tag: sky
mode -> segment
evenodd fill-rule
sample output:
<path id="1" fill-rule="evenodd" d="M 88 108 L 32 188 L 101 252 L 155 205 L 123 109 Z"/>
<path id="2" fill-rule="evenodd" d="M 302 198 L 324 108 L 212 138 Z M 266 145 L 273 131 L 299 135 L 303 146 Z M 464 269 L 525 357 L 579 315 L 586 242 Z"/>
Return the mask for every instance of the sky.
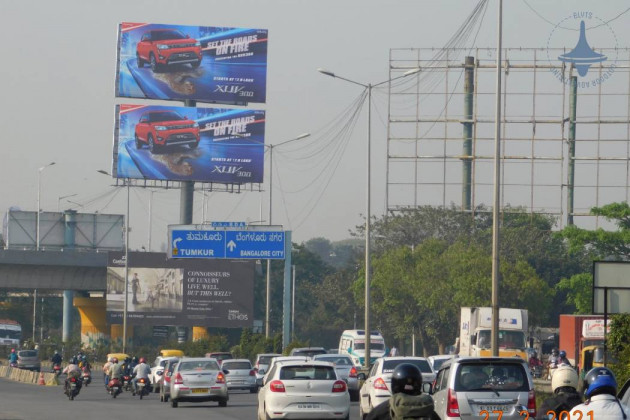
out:
<path id="1" fill-rule="evenodd" d="M 4 41 L 0 77 L 0 122 L 3 150 L 0 168 L 0 210 L 15 206 L 25 210 L 36 211 L 39 168 L 53 161 L 57 163 L 41 172 L 41 209 L 125 214 L 127 204 L 125 191 L 97 169 L 111 172 L 115 104 L 146 102 L 115 97 L 114 85 L 118 23 L 134 22 L 269 29 L 267 104 L 254 104 L 249 107 L 266 110 L 266 144 L 278 144 L 307 132 L 312 136 L 292 143 L 290 151 L 317 142 L 335 142 L 338 119 L 361 95 L 362 87 L 320 74 L 318 67 L 363 84 L 387 81 L 390 48 L 440 48 L 446 44 L 478 2 L 474 0 L 129 0 L 93 1 L 89 0 L 17 1 L 1 0 L 0 5 L 0 35 Z M 293 241 L 300 243 L 319 236 L 334 241 L 350 237 L 349 230 L 362 223 L 365 212 L 367 115 L 365 106 L 350 132 L 347 146 L 339 151 L 335 165 L 312 166 L 307 159 L 292 163 L 279 146 L 274 152 L 272 223 L 293 231 Z M 591 12 L 607 21 L 629 8 L 626 0 L 589 1 L 505 0 L 503 47 L 545 47 L 555 24 L 576 12 Z M 180 191 L 132 188 L 130 204 L 131 249 L 148 248 L 157 251 L 167 243 L 167 225 L 180 223 Z M 211 193 L 204 212 L 201 193 L 196 193 L 193 222 L 209 221 L 268 222 L 269 193 L 267 172 L 263 192 Z M 385 205 L 387 93 L 374 92 L 372 113 L 372 215 L 383 215 Z M 491 0 L 473 47 L 492 47 L 496 46 L 496 0 Z M 630 37 L 630 12 L 611 22 L 620 47 L 628 47 Z"/>

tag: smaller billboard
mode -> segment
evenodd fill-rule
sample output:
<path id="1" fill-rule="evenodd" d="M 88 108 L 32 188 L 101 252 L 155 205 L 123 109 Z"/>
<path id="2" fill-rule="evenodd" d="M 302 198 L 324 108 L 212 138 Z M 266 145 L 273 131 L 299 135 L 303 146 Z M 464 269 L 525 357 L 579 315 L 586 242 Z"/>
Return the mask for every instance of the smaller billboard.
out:
<path id="1" fill-rule="evenodd" d="M 116 105 L 116 124 L 114 136 L 113 177 L 175 181 L 193 181 L 231 184 L 262 183 L 264 170 L 264 153 L 265 111 L 258 110 L 132 105 Z"/>
<path id="2" fill-rule="evenodd" d="M 244 105 L 248 103 L 266 103 L 267 45 L 269 32 L 265 29 L 188 26 L 124 22 L 119 25 L 117 70 L 116 79 L 116 96 L 165 100 L 194 100 L 206 102 Z"/>

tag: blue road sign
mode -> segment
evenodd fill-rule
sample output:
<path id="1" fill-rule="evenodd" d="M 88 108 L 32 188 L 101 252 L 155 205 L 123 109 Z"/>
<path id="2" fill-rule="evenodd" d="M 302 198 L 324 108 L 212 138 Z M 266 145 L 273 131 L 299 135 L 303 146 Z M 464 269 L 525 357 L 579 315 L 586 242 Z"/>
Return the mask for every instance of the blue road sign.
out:
<path id="1" fill-rule="evenodd" d="M 285 236 L 283 231 L 256 231 L 251 230 L 247 231 L 226 231 L 226 258 L 251 259 L 285 259 L 284 245 Z"/>
<path id="2" fill-rule="evenodd" d="M 183 229 L 171 231 L 170 258 L 218 258 L 241 259 L 285 259 L 285 231 L 231 230 L 195 230 Z"/>
<path id="3" fill-rule="evenodd" d="M 171 256 L 175 258 L 225 258 L 225 231 L 220 231 L 180 230 L 173 230 L 171 238 L 171 248 L 172 246 Z"/>

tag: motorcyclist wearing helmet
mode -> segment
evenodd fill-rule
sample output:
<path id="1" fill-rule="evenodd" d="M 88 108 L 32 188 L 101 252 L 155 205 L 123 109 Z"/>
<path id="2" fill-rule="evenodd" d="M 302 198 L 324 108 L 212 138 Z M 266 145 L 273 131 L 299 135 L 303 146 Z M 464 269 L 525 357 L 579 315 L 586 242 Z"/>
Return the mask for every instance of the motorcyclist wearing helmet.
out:
<path id="1" fill-rule="evenodd" d="M 17 354 L 16 350 L 13 348 L 11 351 L 9 358 L 9 363 L 12 364 L 17 364 L 18 357 Z"/>
<path id="2" fill-rule="evenodd" d="M 61 365 L 62 361 L 62 357 L 59 353 L 58 351 L 55 351 L 53 356 L 51 357 L 51 361 L 53 365 Z"/>
<path id="3" fill-rule="evenodd" d="M 393 370 L 391 382 L 392 394 L 389 400 L 376 406 L 367 416 L 365 420 L 396 420 L 409 418 L 439 420 L 440 418 L 434 410 L 434 406 L 433 399 L 428 395 L 421 395 L 422 391 L 422 375 L 419 369 L 415 365 L 408 363 L 402 363 Z"/>
<path id="4" fill-rule="evenodd" d="M 122 370 L 122 366 L 118 363 L 118 358 L 114 357 L 113 356 L 111 365 L 109 367 L 108 371 L 109 381 L 116 379 L 121 380 L 123 374 Z"/>
<path id="5" fill-rule="evenodd" d="M 70 378 L 75 378 L 77 385 L 77 390 L 80 390 L 82 384 L 81 377 L 81 370 L 78 365 L 78 361 L 76 357 L 73 357 L 69 362 L 65 369 L 61 373 L 67 375 L 64 385 L 64 393 L 68 394 L 69 382 Z"/>
<path id="6" fill-rule="evenodd" d="M 561 366 L 565 365 L 572 366 L 566 355 L 566 351 L 562 350 L 558 352 L 558 365 Z"/>
<path id="7" fill-rule="evenodd" d="M 575 406 L 571 413 L 580 412 L 585 416 L 588 412 L 592 412 L 592 418 L 599 420 L 627 419 L 630 409 L 619 401 L 616 396 L 617 390 L 617 383 L 614 375 L 611 370 L 605 367 L 597 367 L 590 370 L 585 377 L 587 388 L 584 394 L 587 400 L 582 404 Z"/>
<path id="8" fill-rule="evenodd" d="M 571 412 L 573 407 L 582 403 L 582 399 L 580 395 L 577 391 L 578 383 L 578 374 L 571 366 L 560 366 L 553 376 L 551 384 L 552 391 L 554 395 L 543 402 L 538 412 L 538 419 L 545 420 L 549 419 L 549 413 L 556 413 L 553 417 L 559 419 L 562 411 Z"/>
<path id="9" fill-rule="evenodd" d="M 143 357 L 141 357 L 138 364 L 134 367 L 133 372 L 133 378 L 132 380 L 134 392 L 133 391 L 134 396 L 138 391 L 137 387 L 137 383 L 140 378 L 146 379 L 147 386 L 149 383 L 149 375 L 151 371 L 150 366 L 146 363 L 146 359 Z"/>

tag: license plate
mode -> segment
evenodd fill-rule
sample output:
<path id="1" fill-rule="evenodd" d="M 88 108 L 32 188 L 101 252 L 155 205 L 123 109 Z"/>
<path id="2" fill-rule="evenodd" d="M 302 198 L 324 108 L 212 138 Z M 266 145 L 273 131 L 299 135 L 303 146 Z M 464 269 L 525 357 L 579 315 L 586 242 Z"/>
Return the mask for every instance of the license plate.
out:
<path id="1" fill-rule="evenodd" d="M 510 411 L 511 411 L 512 407 L 504 405 L 480 405 L 479 408 L 479 413 L 486 412 L 492 417 L 493 416 L 499 416 L 499 414 L 503 415 Z"/>
<path id="2" fill-rule="evenodd" d="M 320 409 L 320 404 L 299 404 L 297 405 L 298 409 L 314 409 L 316 410 Z"/>
<path id="3" fill-rule="evenodd" d="M 138 388 L 139 387 L 141 388 L 145 386 L 145 384 L 141 382 L 138 382 L 137 386 L 138 384 Z"/>
<path id="4" fill-rule="evenodd" d="M 194 388 L 196 389 L 192 389 L 192 393 L 206 393 L 208 392 L 208 388 Z"/>
<path id="5" fill-rule="evenodd" d="M 71 385 L 70 385 L 72 389 L 76 388 L 76 383 L 71 383 Z"/>

